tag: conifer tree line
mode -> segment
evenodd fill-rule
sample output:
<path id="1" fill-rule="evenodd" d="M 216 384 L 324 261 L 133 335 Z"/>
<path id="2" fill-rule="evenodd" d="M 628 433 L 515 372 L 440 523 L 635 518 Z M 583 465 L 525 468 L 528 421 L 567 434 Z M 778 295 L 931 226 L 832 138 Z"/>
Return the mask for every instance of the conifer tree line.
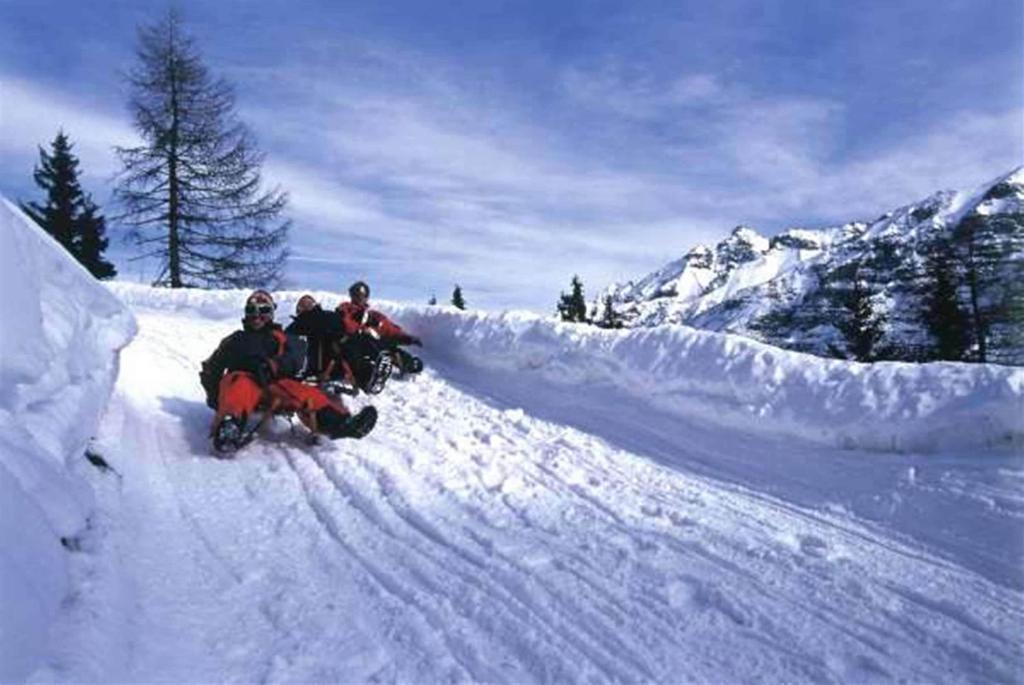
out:
<path id="1" fill-rule="evenodd" d="M 868 281 L 855 274 L 851 286 L 842 299 L 842 310 L 835 325 L 844 338 L 845 352 L 836 346 L 829 346 L 833 355 L 863 361 L 896 360 L 931 361 L 999 362 L 992 352 L 994 339 L 1002 349 L 1024 344 L 1024 274 L 1020 263 L 1008 258 L 1024 249 L 1024 232 L 1013 218 L 997 219 L 994 225 L 984 226 L 985 216 L 968 216 L 948 233 L 935 238 L 923 246 L 917 286 L 920 299 L 918 321 L 930 342 L 924 350 L 908 351 L 884 342 L 889 325 L 886 316 L 876 309 Z"/>
<path id="2" fill-rule="evenodd" d="M 288 196 L 279 189 L 264 190 L 260 173 L 263 160 L 252 133 L 235 115 L 233 90 L 227 82 L 211 75 L 176 9 L 171 9 L 156 23 L 139 28 L 135 67 L 127 75 L 130 97 L 128 105 L 142 144 L 115 149 L 123 166 L 113 193 L 120 212 L 114 219 L 127 229 L 127 238 L 138 250 L 134 257 L 158 264 L 159 272 L 153 284 L 174 287 L 278 287 L 288 254 L 286 245 L 290 224 L 283 216 Z M 40 148 L 40 162 L 34 173 L 35 182 L 46 194 L 45 202 L 21 202 L 22 208 L 98 278 L 111 278 L 117 271 L 102 256 L 108 245 L 105 218 L 80 185 L 78 163 L 67 135 L 60 130 L 48 153 Z"/>
<path id="3" fill-rule="evenodd" d="M 587 323 L 603 328 L 623 328 L 623 323 L 619 314 L 615 311 L 611 295 L 605 295 L 600 304 L 600 308 L 591 315 L 588 310 L 582 281 L 578 275 L 574 275 L 571 280 L 569 293 L 562 292 L 556 304 L 556 311 L 561 320 L 566 322 Z"/>
<path id="4" fill-rule="evenodd" d="M 912 324 L 922 332 L 928 343 L 909 347 L 887 340 L 893 325 L 879 305 L 884 298 L 867 269 L 865 258 L 841 267 L 846 275 L 842 281 L 825 286 L 838 304 L 832 323 L 841 336 L 827 347 L 831 356 L 865 362 L 890 360 L 927 361 L 1001 362 L 992 352 L 994 340 L 1002 350 L 1024 345 L 1024 263 L 1010 258 L 1024 251 L 1024 231 L 1019 217 L 996 218 L 969 216 L 947 233 L 937 236 L 919 248 L 921 259 L 915 276 L 919 310 Z M 621 328 L 624 324 L 607 293 L 588 315 L 581 278 L 573 276 L 568 293 L 560 293 L 555 309 L 561 321 L 587 323 L 606 328 Z"/>

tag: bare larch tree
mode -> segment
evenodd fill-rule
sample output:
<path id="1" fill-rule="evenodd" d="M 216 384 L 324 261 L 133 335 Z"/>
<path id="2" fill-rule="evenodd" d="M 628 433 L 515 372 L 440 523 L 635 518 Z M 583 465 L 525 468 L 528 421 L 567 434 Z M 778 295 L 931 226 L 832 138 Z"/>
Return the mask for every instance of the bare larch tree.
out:
<path id="1" fill-rule="evenodd" d="M 204 64 L 192 38 L 185 34 L 179 14 L 173 9 L 156 24 L 139 28 L 138 64 L 127 76 L 131 94 L 129 104 L 142 145 L 117 149 L 124 167 L 115 193 L 125 212 L 120 218 L 130 228 L 128 238 L 143 249 L 136 259 L 157 259 L 161 268 L 154 284 L 172 287 L 274 287 L 280 283 L 287 255 L 286 242 L 290 223 L 281 218 L 288 196 L 279 189 L 263 190 L 260 172 L 263 159 L 248 128 L 234 114 L 234 91 L 224 79 L 214 79 Z"/>

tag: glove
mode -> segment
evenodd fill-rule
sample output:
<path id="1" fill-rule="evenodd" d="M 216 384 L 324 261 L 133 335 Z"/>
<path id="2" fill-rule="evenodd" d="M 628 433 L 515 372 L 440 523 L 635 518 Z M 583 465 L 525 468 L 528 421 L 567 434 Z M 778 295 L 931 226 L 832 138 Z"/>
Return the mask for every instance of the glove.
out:
<path id="1" fill-rule="evenodd" d="M 261 387 L 265 387 L 277 377 L 277 367 L 275 363 L 272 359 L 264 359 L 259 362 L 255 373 L 257 380 Z"/>
<path id="2" fill-rule="evenodd" d="M 409 336 L 407 344 L 413 346 L 422 347 L 422 343 L 421 339 L 415 336 Z"/>

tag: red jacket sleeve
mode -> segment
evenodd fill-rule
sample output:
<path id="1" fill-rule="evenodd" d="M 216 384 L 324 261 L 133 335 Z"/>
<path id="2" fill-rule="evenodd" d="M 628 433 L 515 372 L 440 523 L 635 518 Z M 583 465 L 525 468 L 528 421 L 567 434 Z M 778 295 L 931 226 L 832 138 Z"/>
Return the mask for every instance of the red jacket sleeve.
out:
<path id="1" fill-rule="evenodd" d="M 363 324 L 360 319 L 362 311 L 350 302 L 346 302 L 339 305 L 336 310 L 341 317 L 342 326 L 345 335 L 353 335 L 359 332 L 363 328 Z"/>
<path id="2" fill-rule="evenodd" d="M 380 312 L 374 310 L 369 313 L 371 324 L 379 333 L 382 339 L 402 344 L 408 341 L 409 337 L 402 328 L 390 320 L 387 316 Z"/>

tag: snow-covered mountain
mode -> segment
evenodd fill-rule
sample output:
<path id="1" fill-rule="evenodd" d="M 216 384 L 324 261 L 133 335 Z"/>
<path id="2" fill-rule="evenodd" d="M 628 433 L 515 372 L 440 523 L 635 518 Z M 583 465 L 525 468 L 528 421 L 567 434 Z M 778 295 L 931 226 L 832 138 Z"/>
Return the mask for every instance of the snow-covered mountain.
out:
<path id="1" fill-rule="evenodd" d="M 0 205 L 1 276 L 10 296 L 0 302 L 0 682 L 386 682 L 658 682 L 1020 682 L 1024 653 L 1018 634 L 1024 618 L 1023 455 L 1024 370 L 995 365 L 885 363 L 866 365 L 817 358 L 744 338 L 678 326 L 615 331 L 563 324 L 525 313 L 460 312 L 452 308 L 375 303 L 424 340 L 425 372 L 372 398 L 382 417 L 368 438 L 310 445 L 279 417 L 231 461 L 212 458 L 206 436 L 211 417 L 197 378 L 199 363 L 237 324 L 245 292 L 154 289 L 126 283 L 99 285 L 11 205 Z M 281 320 L 303 293 L 277 292 Z M 317 292 L 328 306 L 343 296 Z"/>
<path id="2" fill-rule="evenodd" d="M 620 322 L 628 327 L 679 323 L 710 330 L 738 333 L 781 347 L 830 356 L 846 346 L 835 324 L 846 314 L 843 305 L 855 278 L 868 286 L 875 310 L 884 314 L 889 323 L 883 343 L 893 359 L 927 360 L 932 343 L 923 320 L 924 300 L 931 287 L 927 275 L 927 257 L 941 244 L 957 241 L 966 253 L 966 236 L 972 236 L 974 254 L 980 263 L 977 293 L 989 329 L 989 361 L 1024 365 L 1024 223 L 1024 166 L 972 192 L 941 191 L 923 200 L 887 213 L 872 222 L 853 222 L 825 229 L 790 229 L 769 239 L 742 225 L 714 247 L 699 245 L 679 259 L 637 281 L 613 285 L 597 295 L 592 308 L 593 317 L 601 319 L 608 301 Z M 1008 314 L 996 306 L 1016 297 L 1016 313 Z M 967 308 L 971 293 L 966 283 L 960 287 L 963 306 Z"/>

